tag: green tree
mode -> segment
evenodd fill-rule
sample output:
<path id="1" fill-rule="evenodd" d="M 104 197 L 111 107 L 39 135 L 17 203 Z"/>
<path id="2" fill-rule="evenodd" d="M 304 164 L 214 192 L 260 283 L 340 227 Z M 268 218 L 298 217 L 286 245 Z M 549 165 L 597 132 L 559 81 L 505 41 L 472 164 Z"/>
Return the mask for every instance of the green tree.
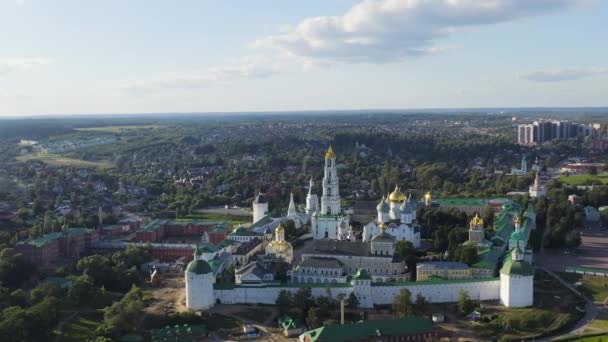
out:
<path id="1" fill-rule="evenodd" d="M 310 287 L 303 287 L 298 289 L 298 290 L 293 297 L 293 301 L 294 305 L 295 306 L 301 309 L 303 313 L 305 312 L 311 307 L 314 302 L 312 298 L 312 291 Z"/>
<path id="2" fill-rule="evenodd" d="M 281 290 L 278 294 L 275 303 L 276 304 L 278 308 L 280 313 L 283 314 L 287 313 L 292 306 L 293 300 L 293 298 L 292 293 L 286 290 Z"/>
<path id="3" fill-rule="evenodd" d="M 359 301 L 357 297 L 354 293 L 351 292 L 346 302 L 347 306 L 352 309 L 357 309 L 359 305 Z"/>
<path id="4" fill-rule="evenodd" d="M 315 329 L 321 326 L 320 321 L 320 312 L 319 308 L 313 307 L 311 307 L 308 311 L 307 313 L 306 320 L 307 325 L 309 329 Z"/>
<path id="5" fill-rule="evenodd" d="M 413 315 L 413 307 L 411 301 L 411 292 L 405 288 L 400 290 L 400 292 L 395 296 L 393 304 L 393 309 L 398 317 L 408 317 Z"/>
<path id="6" fill-rule="evenodd" d="M 425 297 L 420 293 L 418 293 L 414 304 L 414 313 L 417 315 L 423 315 L 424 312 L 427 304 L 427 301 Z"/>
<path id="7" fill-rule="evenodd" d="M 416 250 L 412 242 L 404 240 L 400 240 L 395 243 L 395 254 L 403 260 L 404 260 L 410 272 L 411 273 L 415 272 L 416 260 Z"/>
<path id="8" fill-rule="evenodd" d="M 459 261 L 471 266 L 477 262 L 478 258 L 478 252 L 477 247 L 473 244 L 468 243 L 464 243 L 457 249 L 456 258 Z"/>
<path id="9" fill-rule="evenodd" d="M 464 290 L 459 291 L 458 300 L 458 306 L 459 310 L 462 315 L 466 315 L 470 313 L 474 310 L 475 306 L 474 302 L 470 299 L 468 292 Z"/>

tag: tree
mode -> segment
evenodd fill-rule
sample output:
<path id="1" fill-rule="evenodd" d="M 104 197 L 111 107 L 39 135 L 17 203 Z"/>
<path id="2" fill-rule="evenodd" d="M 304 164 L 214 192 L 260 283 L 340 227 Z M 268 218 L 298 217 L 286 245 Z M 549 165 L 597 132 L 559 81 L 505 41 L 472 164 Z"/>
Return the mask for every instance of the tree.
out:
<path id="1" fill-rule="evenodd" d="M 104 320 L 102 325 L 98 328 L 100 333 L 103 335 L 115 335 L 122 332 L 132 331 L 136 328 L 144 307 L 143 296 L 142 290 L 135 286 L 133 286 L 129 292 L 119 301 L 104 309 Z"/>
<path id="2" fill-rule="evenodd" d="M 114 279 L 114 275 L 112 269 L 112 263 L 110 259 L 106 256 L 97 254 L 93 254 L 95 255 L 88 256 L 78 261 L 76 265 L 76 269 L 84 274 L 86 274 L 91 277 L 95 284 L 99 286 L 104 285 L 108 285 L 112 283 Z"/>
<path id="3" fill-rule="evenodd" d="M 359 301 L 357 297 L 352 291 L 346 301 L 347 306 L 352 309 L 354 309 L 358 308 L 359 304 Z"/>
<path id="4" fill-rule="evenodd" d="M 393 305 L 393 309 L 399 317 L 408 317 L 413 315 L 413 309 L 411 301 L 411 292 L 405 288 L 400 290 L 400 291 L 394 299 Z"/>
<path id="5" fill-rule="evenodd" d="M 468 243 L 464 243 L 457 249 L 456 256 L 457 260 L 471 266 L 478 261 L 478 251 L 476 246 L 472 244 Z"/>
<path id="6" fill-rule="evenodd" d="M 458 306 L 459 310 L 462 315 L 466 315 L 472 312 L 475 306 L 474 302 L 470 299 L 468 292 L 464 290 L 459 291 L 458 302 Z"/>
<path id="7" fill-rule="evenodd" d="M 298 290 L 293 297 L 293 305 L 301 309 L 303 313 L 307 311 L 309 307 L 313 304 L 312 296 L 312 292 L 311 288 L 307 287 L 305 287 L 298 289 Z"/>
<path id="8" fill-rule="evenodd" d="M 414 304 L 414 311 L 416 315 L 421 315 L 423 314 L 427 304 L 426 298 L 420 293 L 418 293 Z"/>
<path id="9" fill-rule="evenodd" d="M 416 266 L 416 250 L 412 242 L 404 240 L 400 240 L 395 243 L 395 254 L 403 260 L 404 260 L 408 269 L 409 273 L 414 273 Z"/>
<path id="10" fill-rule="evenodd" d="M 312 330 L 317 328 L 320 327 L 319 308 L 313 307 L 312 307 L 307 311 L 306 321 L 308 328 Z"/>
<path id="11" fill-rule="evenodd" d="M 293 302 L 293 298 L 292 293 L 286 290 L 281 290 L 278 294 L 275 303 L 277 306 L 281 314 L 287 313 L 291 307 Z"/>

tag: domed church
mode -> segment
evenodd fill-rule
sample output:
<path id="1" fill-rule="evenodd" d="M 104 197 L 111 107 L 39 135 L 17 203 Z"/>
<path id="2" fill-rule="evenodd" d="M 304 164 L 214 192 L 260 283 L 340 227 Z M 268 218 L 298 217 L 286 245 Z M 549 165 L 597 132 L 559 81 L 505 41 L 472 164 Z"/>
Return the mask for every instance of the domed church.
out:
<path id="1" fill-rule="evenodd" d="M 387 198 L 383 197 L 377 207 L 377 219 L 364 226 L 362 237 L 363 241 L 370 241 L 373 237 L 383 233 L 389 234 L 397 240 L 404 240 L 411 241 L 416 248 L 420 247 L 420 227 L 416 219 L 416 203 L 405 195 L 397 185 L 395 189 Z M 386 225 L 386 229 L 382 230 L 382 225 Z"/>

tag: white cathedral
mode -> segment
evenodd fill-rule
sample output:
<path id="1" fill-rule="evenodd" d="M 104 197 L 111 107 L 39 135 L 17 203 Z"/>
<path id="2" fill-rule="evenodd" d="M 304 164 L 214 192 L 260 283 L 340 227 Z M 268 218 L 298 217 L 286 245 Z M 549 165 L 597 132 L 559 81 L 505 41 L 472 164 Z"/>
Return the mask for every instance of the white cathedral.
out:
<path id="1" fill-rule="evenodd" d="M 384 229 L 386 233 L 392 236 L 397 240 L 404 240 L 411 241 L 415 248 L 420 248 L 420 227 L 416 222 L 416 204 L 402 192 L 397 185 L 394 190 L 387 198 L 383 197 L 377 207 L 377 211 L 378 215 L 376 220 L 369 223 L 364 227 L 362 237 L 363 241 L 369 241 Z"/>

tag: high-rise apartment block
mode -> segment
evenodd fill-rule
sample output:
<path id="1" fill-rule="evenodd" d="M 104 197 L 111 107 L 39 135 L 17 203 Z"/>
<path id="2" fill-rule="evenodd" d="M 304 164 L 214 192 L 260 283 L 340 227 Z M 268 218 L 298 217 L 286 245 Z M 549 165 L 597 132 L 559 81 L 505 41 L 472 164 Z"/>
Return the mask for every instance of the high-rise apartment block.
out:
<path id="1" fill-rule="evenodd" d="M 580 136 L 591 136 L 598 125 L 589 125 L 573 123 L 566 121 L 535 121 L 531 124 L 521 124 L 517 126 L 518 140 L 518 144 L 523 145 L 532 145 L 541 144 L 544 142 L 556 139 L 563 139 L 572 138 Z"/>

